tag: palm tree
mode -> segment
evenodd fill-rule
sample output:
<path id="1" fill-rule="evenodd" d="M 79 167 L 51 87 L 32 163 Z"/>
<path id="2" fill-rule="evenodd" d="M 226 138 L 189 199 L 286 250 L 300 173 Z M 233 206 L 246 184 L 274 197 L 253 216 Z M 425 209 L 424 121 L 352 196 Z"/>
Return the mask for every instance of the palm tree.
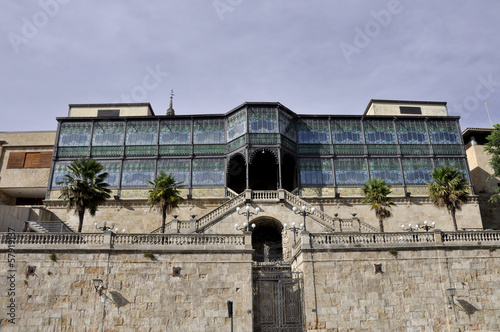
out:
<path id="1" fill-rule="evenodd" d="M 103 171 L 103 166 L 98 162 L 92 159 L 81 158 L 76 160 L 68 166 L 69 173 L 64 176 L 64 180 L 56 184 L 63 185 L 61 192 L 60 198 L 66 200 L 68 210 L 74 209 L 79 218 L 78 232 L 82 231 L 85 210 L 89 210 L 90 215 L 94 216 L 97 210 L 98 206 L 103 204 L 110 196 L 111 190 L 107 188 L 110 185 L 104 181 L 109 174 Z"/>
<path id="2" fill-rule="evenodd" d="M 365 183 L 362 190 L 365 196 L 363 203 L 369 203 L 371 206 L 371 210 L 375 210 L 375 214 L 379 221 L 379 227 L 381 232 L 384 232 L 384 220 L 392 216 L 391 207 L 396 205 L 388 196 L 391 192 L 391 186 L 387 185 L 385 181 L 379 178 L 372 178 Z"/>
<path id="3" fill-rule="evenodd" d="M 172 211 L 173 209 L 178 207 L 178 204 L 184 200 L 179 194 L 179 189 L 183 187 L 182 182 L 177 182 L 171 174 L 166 174 L 165 172 L 161 171 L 154 180 L 148 182 L 155 187 L 149 191 L 148 203 L 151 207 L 156 206 L 161 210 L 162 216 L 161 234 L 165 232 L 166 215 Z"/>
<path id="4" fill-rule="evenodd" d="M 462 174 L 461 171 L 454 167 L 448 166 L 442 166 L 444 167 L 434 169 L 433 173 L 431 175 L 433 182 L 428 183 L 428 186 L 430 197 L 435 205 L 439 207 L 446 207 L 451 214 L 455 231 L 459 230 L 458 229 L 455 215 L 457 210 L 460 211 L 463 204 L 467 202 L 469 194 L 467 190 L 467 181 Z"/>

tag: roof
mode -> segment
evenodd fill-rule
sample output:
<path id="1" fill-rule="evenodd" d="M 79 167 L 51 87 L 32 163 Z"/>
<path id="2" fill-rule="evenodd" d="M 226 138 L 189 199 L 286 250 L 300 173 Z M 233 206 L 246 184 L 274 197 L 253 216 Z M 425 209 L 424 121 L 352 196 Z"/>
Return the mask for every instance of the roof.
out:
<path id="1" fill-rule="evenodd" d="M 441 105 L 446 106 L 448 102 L 428 101 L 420 101 L 400 100 L 395 100 L 375 99 L 371 99 L 367 106 L 363 115 L 366 115 L 370 107 L 373 103 L 386 103 L 403 105 L 406 104 L 411 105 L 418 104 L 437 105 Z"/>

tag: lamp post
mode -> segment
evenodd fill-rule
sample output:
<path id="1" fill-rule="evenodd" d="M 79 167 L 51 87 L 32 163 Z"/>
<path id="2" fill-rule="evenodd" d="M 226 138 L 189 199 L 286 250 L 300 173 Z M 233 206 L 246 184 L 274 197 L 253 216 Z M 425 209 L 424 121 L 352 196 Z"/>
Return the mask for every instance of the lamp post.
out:
<path id="1" fill-rule="evenodd" d="M 293 243 L 295 247 L 296 241 L 296 236 L 300 230 L 304 229 L 304 225 L 303 223 L 298 227 L 297 227 L 295 222 L 292 222 L 291 227 L 287 227 L 289 226 L 285 223 L 283 227 L 287 230 L 291 230 L 293 233 Z"/>
<path id="2" fill-rule="evenodd" d="M 452 305 L 454 305 L 454 301 L 453 299 L 456 293 L 456 289 L 454 288 L 449 288 L 447 289 L 446 289 L 448 297 L 448 301 L 449 309 L 452 309 Z"/>
<path id="3" fill-rule="evenodd" d="M 103 288 L 104 290 L 103 283 L 102 279 L 98 278 L 94 278 L 96 279 L 93 279 L 93 284 L 96 291 L 99 295 L 100 296 L 102 296 Z"/>
<path id="4" fill-rule="evenodd" d="M 411 223 L 409 223 L 407 227 L 403 224 L 401 226 L 403 230 L 403 231 L 414 232 L 418 230 L 420 226 L 420 223 L 418 223 L 414 226 L 413 227 Z"/>
<path id="5" fill-rule="evenodd" d="M 251 215 L 256 215 L 260 212 L 260 208 L 259 207 L 255 208 L 255 212 L 250 211 L 250 207 L 251 206 L 247 205 L 245 207 L 245 211 L 244 211 L 239 207 L 236 208 L 236 212 L 240 215 L 245 215 L 247 219 L 247 221 L 242 225 L 244 226 L 240 228 L 238 224 L 235 224 L 235 228 L 238 230 L 242 230 L 246 232 L 250 231 L 250 225 L 249 220 Z M 251 227 L 255 229 L 255 224 L 252 224 Z"/>
<path id="6" fill-rule="evenodd" d="M 297 207 L 293 207 L 292 209 L 295 214 L 302 215 L 303 217 L 303 230 L 306 231 L 307 231 L 306 224 L 306 216 L 313 214 L 315 210 L 314 206 L 310 208 L 310 211 L 307 211 L 305 205 L 303 205 L 300 211 Z"/>
<path id="7" fill-rule="evenodd" d="M 115 227 L 115 223 L 112 223 L 110 228 L 109 226 L 108 228 L 107 223 L 107 222 L 105 220 L 102 227 L 99 227 L 97 221 L 95 224 L 95 228 L 98 230 L 107 231 L 111 230 Z"/>
<path id="8" fill-rule="evenodd" d="M 427 233 L 430 229 L 431 230 L 435 228 L 435 224 L 437 223 L 433 222 L 429 224 L 431 225 L 429 225 L 428 221 L 424 221 L 424 226 L 423 224 L 420 228 L 424 229 Z"/>

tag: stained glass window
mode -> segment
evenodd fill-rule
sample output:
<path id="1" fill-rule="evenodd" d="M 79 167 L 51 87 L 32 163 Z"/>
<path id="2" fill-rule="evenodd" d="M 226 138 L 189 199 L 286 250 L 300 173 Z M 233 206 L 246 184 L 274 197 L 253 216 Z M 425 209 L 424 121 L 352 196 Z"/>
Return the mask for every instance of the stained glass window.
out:
<path id="1" fill-rule="evenodd" d="M 329 131 L 328 120 L 324 119 L 306 119 L 298 121 L 298 131 L 299 143 L 306 144 L 319 144 L 317 143 L 326 144 L 330 144 L 330 136 Z"/>
<path id="2" fill-rule="evenodd" d="M 119 146 L 123 145 L 123 141 L 125 124 L 124 122 L 96 122 L 94 126 L 92 145 L 95 146 Z"/>
<path id="3" fill-rule="evenodd" d="M 160 122 L 160 144 L 165 145 L 174 145 L 191 144 L 191 120 L 165 120 Z"/>
<path id="4" fill-rule="evenodd" d="M 52 180 L 52 185 L 51 183 L 52 188 L 59 188 L 63 186 L 64 185 L 58 185 L 57 183 L 65 180 L 64 178 L 66 174 L 68 174 L 67 168 L 70 164 L 70 162 L 56 162 L 54 166 L 54 170 Z"/>
<path id="5" fill-rule="evenodd" d="M 333 185 L 333 174 L 331 161 L 327 159 L 300 159 L 300 170 L 301 184 L 304 186 L 324 186 Z"/>
<path id="6" fill-rule="evenodd" d="M 429 142 L 426 130 L 424 121 L 397 121 L 396 124 L 398 135 L 398 139 L 400 144 L 428 144 Z"/>
<path id="7" fill-rule="evenodd" d="M 429 121 L 428 124 L 429 132 L 432 145 L 433 144 L 460 144 L 460 134 L 457 129 L 456 122 L 452 121 Z"/>
<path id="8" fill-rule="evenodd" d="M 335 173 L 337 186 L 348 185 L 362 185 L 367 182 L 368 178 L 368 174 L 365 159 L 358 158 L 360 159 L 337 159 L 334 161 L 335 169 Z"/>
<path id="9" fill-rule="evenodd" d="M 406 185 L 424 185 L 431 181 L 430 175 L 433 170 L 433 165 L 431 159 L 423 158 L 414 158 L 408 159 L 404 158 L 406 159 L 402 159 L 402 163 L 405 180 Z"/>
<path id="10" fill-rule="evenodd" d="M 438 168 L 445 166 L 449 166 L 457 168 L 460 170 L 465 178 L 468 178 L 467 173 L 466 159 L 460 158 L 436 158 L 435 161 L 435 167 Z"/>
<path id="11" fill-rule="evenodd" d="M 362 131 L 361 124 L 360 120 L 350 119 L 345 120 L 340 119 L 331 121 L 332 138 L 333 143 L 356 144 L 363 144 L 363 136 Z"/>
<path id="12" fill-rule="evenodd" d="M 123 164 L 122 187 L 150 187 L 148 181 L 153 181 L 154 177 L 155 165 L 155 161 L 145 160 L 134 160 L 132 161 L 125 161 Z"/>
<path id="13" fill-rule="evenodd" d="M 248 112 L 249 124 L 249 132 L 254 133 L 277 133 L 277 129 L 276 110 L 272 108 L 249 108 Z"/>
<path id="14" fill-rule="evenodd" d="M 59 146 L 88 146 L 90 142 L 91 123 L 71 123 L 67 122 L 61 124 L 59 140 Z"/>
<path id="15" fill-rule="evenodd" d="M 127 123 L 126 145 L 157 145 L 157 121 L 132 121 Z"/>
<path id="16" fill-rule="evenodd" d="M 193 162 L 193 171 L 192 186 L 225 186 L 225 173 L 224 166 L 225 164 L 223 159 L 195 159 Z"/>
<path id="17" fill-rule="evenodd" d="M 246 111 L 242 110 L 228 117 L 227 122 L 228 123 L 227 128 L 227 142 L 229 142 L 245 134 L 246 132 Z"/>
<path id="18" fill-rule="evenodd" d="M 380 159 L 378 158 L 376 159 L 373 158 L 369 160 L 370 176 L 372 178 L 380 178 L 384 180 L 388 184 L 402 184 L 402 178 L 400 168 L 399 160 L 394 158 Z"/>
<path id="19" fill-rule="evenodd" d="M 116 162 L 100 161 L 100 162 L 103 166 L 103 171 L 108 173 L 108 176 L 105 181 L 106 182 L 108 183 L 110 187 L 118 187 L 120 182 L 120 172 L 121 162 Z"/>
<path id="20" fill-rule="evenodd" d="M 221 144 L 225 143 L 225 135 L 224 120 L 214 119 L 208 119 L 204 120 L 194 120 L 194 132 L 193 134 L 194 138 L 194 144 Z"/>
<path id="21" fill-rule="evenodd" d="M 279 113 L 279 120 L 280 132 L 281 134 L 294 142 L 296 142 L 296 135 L 295 122 L 294 122 L 292 117 L 284 112 L 280 110 Z"/>
<path id="22" fill-rule="evenodd" d="M 189 185 L 190 167 L 190 160 L 184 159 L 174 159 L 170 160 L 162 160 L 158 162 L 158 173 L 163 170 L 167 174 L 171 174 L 177 182 L 183 182 L 184 185 Z"/>
<path id="23" fill-rule="evenodd" d="M 396 143 L 394 129 L 392 121 L 376 120 L 366 120 L 364 124 L 366 143 L 369 144 L 392 144 Z"/>

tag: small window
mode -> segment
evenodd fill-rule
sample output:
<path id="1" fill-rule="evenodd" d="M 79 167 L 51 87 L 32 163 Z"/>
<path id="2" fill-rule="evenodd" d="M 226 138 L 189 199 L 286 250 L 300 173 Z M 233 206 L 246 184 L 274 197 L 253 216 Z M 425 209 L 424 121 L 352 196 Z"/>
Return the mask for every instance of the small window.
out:
<path id="1" fill-rule="evenodd" d="M 98 110 L 98 112 L 97 116 L 100 117 L 119 117 L 120 115 L 120 111 L 119 109 L 117 110 Z"/>
<path id="2" fill-rule="evenodd" d="M 9 156 L 7 167 L 8 169 L 21 168 L 50 168 L 51 163 L 52 159 L 52 152 L 11 152 Z"/>
<path id="3" fill-rule="evenodd" d="M 400 106 L 400 113 L 403 114 L 410 114 L 415 115 L 422 114 L 421 108 L 419 107 L 408 107 Z"/>

